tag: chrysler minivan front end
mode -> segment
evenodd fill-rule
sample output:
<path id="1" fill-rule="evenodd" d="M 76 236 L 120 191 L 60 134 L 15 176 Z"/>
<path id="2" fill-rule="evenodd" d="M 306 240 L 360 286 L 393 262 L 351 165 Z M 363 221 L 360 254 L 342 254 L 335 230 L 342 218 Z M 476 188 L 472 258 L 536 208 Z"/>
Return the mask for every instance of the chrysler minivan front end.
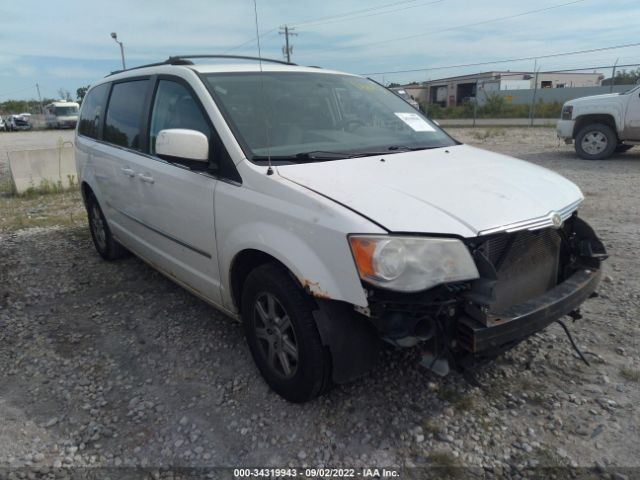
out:
<path id="1" fill-rule="evenodd" d="M 579 318 L 579 306 L 596 291 L 606 250 L 592 229 L 576 212 L 584 198 L 580 189 L 566 178 L 531 163 L 461 144 L 401 98 L 375 82 L 359 76 L 272 60 L 236 57 L 245 63 L 198 65 L 188 56 L 114 73 L 89 89 L 80 113 L 75 144 L 79 178 L 94 246 L 104 260 L 116 260 L 130 251 L 224 313 L 242 322 L 249 349 L 263 378 L 276 393 L 293 402 L 304 402 L 367 371 L 379 356 L 381 346 L 423 347 L 422 364 L 439 374 L 500 353 L 566 315 Z M 229 56 L 206 56 L 228 62 Z"/>
<path id="2" fill-rule="evenodd" d="M 244 72 L 205 75 L 207 85 L 241 139 L 248 157 L 254 164 L 272 166 L 279 176 L 307 189 L 310 195 L 320 195 L 335 202 L 334 208 L 355 211 L 388 233 L 348 232 L 346 241 L 368 302 L 365 307 L 355 302 L 349 314 L 366 318 L 383 340 L 397 346 L 411 346 L 428 341 L 434 358 L 454 360 L 471 355 L 492 355 L 514 345 L 567 314 L 577 315 L 580 304 L 595 291 L 600 278 L 600 262 L 606 251 L 590 227 L 576 214 L 583 197 L 578 187 L 561 176 L 526 162 L 459 144 L 418 113 L 412 111 L 378 85 L 360 77 L 322 72 L 264 72 L 260 75 Z M 277 100 L 261 109 L 241 93 L 248 89 Z M 320 304 L 336 300 L 321 289 L 307 289 Z M 335 310 L 322 321 L 338 315 Z"/>

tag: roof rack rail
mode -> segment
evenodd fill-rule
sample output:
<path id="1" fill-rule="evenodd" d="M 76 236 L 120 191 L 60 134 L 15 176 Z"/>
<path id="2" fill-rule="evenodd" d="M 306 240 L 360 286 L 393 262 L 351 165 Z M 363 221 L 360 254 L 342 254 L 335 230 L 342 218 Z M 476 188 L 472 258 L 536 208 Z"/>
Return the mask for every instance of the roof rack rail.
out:
<path id="1" fill-rule="evenodd" d="M 282 64 L 287 65 L 292 65 L 294 66 L 298 64 L 281 60 L 265 58 L 250 56 L 228 55 L 220 54 L 210 55 L 201 55 L 184 55 L 170 56 L 166 63 L 177 61 L 194 59 L 201 58 L 206 58 L 235 59 L 239 59 L 259 61 Z"/>
<path id="2" fill-rule="evenodd" d="M 249 56 L 227 55 L 220 54 L 218 55 L 186 55 L 170 56 L 166 61 L 142 65 L 125 69 L 113 71 L 105 77 L 128 71 L 156 66 L 169 65 L 193 65 L 192 59 L 202 58 L 225 59 L 238 59 L 260 61 L 287 65 L 296 66 L 297 64 L 280 60 Z"/>

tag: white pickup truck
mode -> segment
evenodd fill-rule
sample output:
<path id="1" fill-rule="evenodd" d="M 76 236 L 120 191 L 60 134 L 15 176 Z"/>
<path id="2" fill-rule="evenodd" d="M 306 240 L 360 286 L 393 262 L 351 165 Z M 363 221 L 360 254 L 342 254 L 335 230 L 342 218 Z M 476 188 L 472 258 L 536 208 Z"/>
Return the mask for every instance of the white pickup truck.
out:
<path id="1" fill-rule="evenodd" d="M 624 152 L 636 145 L 640 144 L 640 85 L 626 92 L 585 97 L 568 101 L 563 105 L 561 117 L 556 126 L 558 136 L 568 144 L 574 141 L 576 151 L 581 158 L 589 160 L 598 160 L 605 159 L 617 152 Z"/>

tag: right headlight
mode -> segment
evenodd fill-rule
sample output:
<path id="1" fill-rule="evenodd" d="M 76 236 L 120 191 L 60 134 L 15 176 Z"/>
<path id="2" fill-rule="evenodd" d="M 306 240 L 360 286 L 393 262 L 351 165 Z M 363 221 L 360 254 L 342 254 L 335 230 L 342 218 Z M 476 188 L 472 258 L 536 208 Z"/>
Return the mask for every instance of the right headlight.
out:
<path id="1" fill-rule="evenodd" d="M 371 284 L 387 289 L 408 292 L 424 290 L 444 283 L 475 279 L 480 276 L 468 248 L 458 239 L 402 236 L 368 235 L 352 235 L 348 239 L 360 277 Z"/>

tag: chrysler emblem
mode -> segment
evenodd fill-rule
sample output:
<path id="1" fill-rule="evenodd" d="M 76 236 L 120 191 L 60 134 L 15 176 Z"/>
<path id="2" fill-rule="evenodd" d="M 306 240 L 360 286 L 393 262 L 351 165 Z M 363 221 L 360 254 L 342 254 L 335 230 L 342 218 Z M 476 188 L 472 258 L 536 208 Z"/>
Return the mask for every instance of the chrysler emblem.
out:
<path id="1" fill-rule="evenodd" d="M 554 228 L 560 228 L 562 224 L 562 219 L 560 215 L 556 212 L 552 212 L 550 216 L 552 224 Z"/>

